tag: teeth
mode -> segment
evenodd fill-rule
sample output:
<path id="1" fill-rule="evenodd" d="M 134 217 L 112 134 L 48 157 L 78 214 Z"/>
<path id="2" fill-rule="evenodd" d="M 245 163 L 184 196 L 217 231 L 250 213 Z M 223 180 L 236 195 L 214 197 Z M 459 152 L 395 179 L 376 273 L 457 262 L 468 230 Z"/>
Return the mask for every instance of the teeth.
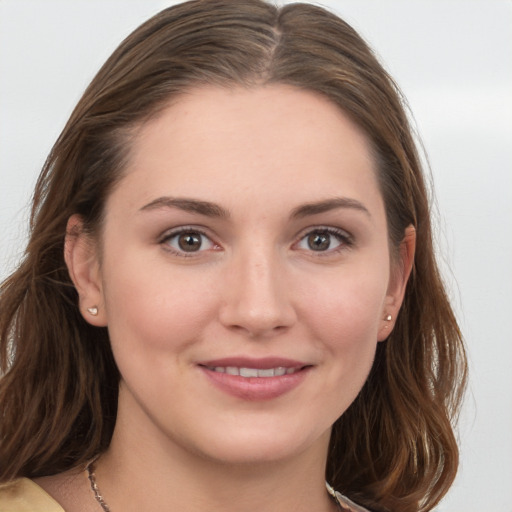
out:
<path id="1" fill-rule="evenodd" d="M 254 378 L 256 377 L 265 378 L 277 376 L 282 376 L 288 374 L 292 374 L 299 370 L 296 368 L 290 368 L 280 367 L 265 369 L 248 368 L 242 367 L 241 368 L 235 367 L 209 367 L 210 370 L 220 373 L 225 373 L 230 375 L 234 375 L 249 378 Z"/>
<path id="2" fill-rule="evenodd" d="M 259 370 L 250 368 L 240 368 L 239 372 L 240 376 L 245 377 L 258 377 L 258 374 Z"/>
<path id="3" fill-rule="evenodd" d="M 259 369 L 261 370 L 257 370 L 258 376 L 261 377 L 273 377 L 275 374 L 275 370 L 273 369 Z"/>

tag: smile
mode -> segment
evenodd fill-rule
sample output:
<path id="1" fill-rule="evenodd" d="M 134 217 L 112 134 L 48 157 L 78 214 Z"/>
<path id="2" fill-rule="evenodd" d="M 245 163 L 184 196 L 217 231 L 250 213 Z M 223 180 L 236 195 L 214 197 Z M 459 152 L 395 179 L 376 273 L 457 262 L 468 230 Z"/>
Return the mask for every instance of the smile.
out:
<path id="1" fill-rule="evenodd" d="M 206 367 L 211 371 L 219 373 L 225 373 L 229 375 L 251 378 L 266 378 L 293 374 L 302 368 L 296 367 L 280 367 L 260 369 L 261 368 L 252 368 L 229 366 L 225 367 L 219 366 L 214 367 Z"/>
<path id="2" fill-rule="evenodd" d="M 246 401 L 263 401 L 275 399 L 290 392 L 301 385 L 307 378 L 314 366 L 305 362 L 278 357 L 259 358 L 239 357 L 230 357 L 206 361 L 199 363 L 198 367 L 206 378 L 216 388 L 224 393 Z"/>

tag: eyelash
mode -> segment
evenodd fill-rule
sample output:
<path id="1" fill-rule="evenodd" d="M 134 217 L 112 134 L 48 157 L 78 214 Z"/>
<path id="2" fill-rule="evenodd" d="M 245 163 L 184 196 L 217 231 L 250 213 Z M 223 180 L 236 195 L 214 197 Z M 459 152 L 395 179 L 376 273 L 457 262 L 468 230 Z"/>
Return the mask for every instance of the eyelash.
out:
<path id="1" fill-rule="evenodd" d="M 339 242 L 339 246 L 332 249 L 322 250 L 316 251 L 310 248 L 303 250 L 314 254 L 319 257 L 324 257 L 335 254 L 354 246 L 354 240 L 352 236 L 342 229 L 330 227 L 316 227 L 303 232 L 298 239 L 293 245 L 294 247 L 305 241 L 310 235 L 328 235 L 333 237 Z M 173 248 L 169 243 L 173 239 L 184 233 L 190 233 L 208 239 L 210 244 L 214 246 L 219 247 L 202 229 L 192 226 L 183 226 L 167 232 L 159 239 L 158 243 L 164 246 L 166 250 L 177 256 L 186 258 L 195 257 L 205 251 L 200 249 L 197 251 L 186 251 Z"/>

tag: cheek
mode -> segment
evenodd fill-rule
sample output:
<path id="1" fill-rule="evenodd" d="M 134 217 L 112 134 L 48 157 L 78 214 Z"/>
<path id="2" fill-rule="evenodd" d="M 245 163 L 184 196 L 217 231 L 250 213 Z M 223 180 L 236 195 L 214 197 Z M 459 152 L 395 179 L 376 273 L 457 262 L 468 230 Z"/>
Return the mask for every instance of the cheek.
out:
<path id="1" fill-rule="evenodd" d="M 314 343 L 318 353 L 322 354 L 319 375 L 322 381 L 317 393 L 307 404 L 315 403 L 323 411 L 329 411 L 328 419 L 331 425 L 342 415 L 356 398 L 365 383 L 374 361 L 381 315 L 387 292 L 387 274 L 385 264 L 374 269 L 370 266 L 365 265 L 334 269 L 328 274 L 316 274 L 313 278 L 304 273 L 300 289 L 295 289 L 298 299 L 296 303 L 302 320 L 301 330 Z"/>
<path id="2" fill-rule="evenodd" d="M 326 402 L 326 408 L 332 411 L 336 419 L 343 414 L 360 392 L 369 374 L 374 361 L 381 316 L 387 288 L 386 281 L 379 276 L 375 277 L 370 271 L 364 278 L 360 275 L 347 275 L 342 279 L 331 281 L 331 286 L 317 287 L 309 302 L 311 306 L 305 309 L 303 313 L 312 337 L 324 355 L 327 372 L 323 388 L 325 395 L 316 398 Z"/>
<path id="3" fill-rule="evenodd" d="M 183 347 L 199 338 L 204 325 L 214 314 L 214 299 L 207 285 L 208 278 L 198 280 L 197 274 L 193 280 L 187 271 L 171 272 L 166 268 L 156 265 L 147 265 L 144 270 L 128 261 L 118 261 L 108 270 L 109 280 L 105 285 L 104 293 L 108 318 L 108 327 L 113 349 L 129 347 L 131 351 L 143 351 L 146 358 L 150 350 L 157 358 L 160 352 L 168 352 L 170 348 Z"/>
<path id="4" fill-rule="evenodd" d="M 387 289 L 388 275 L 385 267 L 378 266 L 379 271 L 367 266 L 359 273 L 356 268 L 346 272 L 337 272 L 328 279 L 318 280 L 307 287 L 306 295 L 308 299 L 303 301 L 302 316 L 307 319 L 307 324 L 313 332 L 315 338 L 321 342 L 332 357 L 339 358 L 349 364 L 358 364 L 360 355 L 365 360 L 372 359 L 377 342 L 378 331 L 381 324 Z"/>

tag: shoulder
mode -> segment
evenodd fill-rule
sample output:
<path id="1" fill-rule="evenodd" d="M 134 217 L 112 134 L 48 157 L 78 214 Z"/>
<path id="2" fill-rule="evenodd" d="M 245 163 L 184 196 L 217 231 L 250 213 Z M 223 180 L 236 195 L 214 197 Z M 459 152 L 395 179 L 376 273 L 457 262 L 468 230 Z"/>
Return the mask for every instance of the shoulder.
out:
<path id="1" fill-rule="evenodd" d="M 0 483 L 0 512 L 65 512 L 60 505 L 44 491 L 41 487 L 31 480 L 25 478 L 21 478 L 1 485 Z"/>

